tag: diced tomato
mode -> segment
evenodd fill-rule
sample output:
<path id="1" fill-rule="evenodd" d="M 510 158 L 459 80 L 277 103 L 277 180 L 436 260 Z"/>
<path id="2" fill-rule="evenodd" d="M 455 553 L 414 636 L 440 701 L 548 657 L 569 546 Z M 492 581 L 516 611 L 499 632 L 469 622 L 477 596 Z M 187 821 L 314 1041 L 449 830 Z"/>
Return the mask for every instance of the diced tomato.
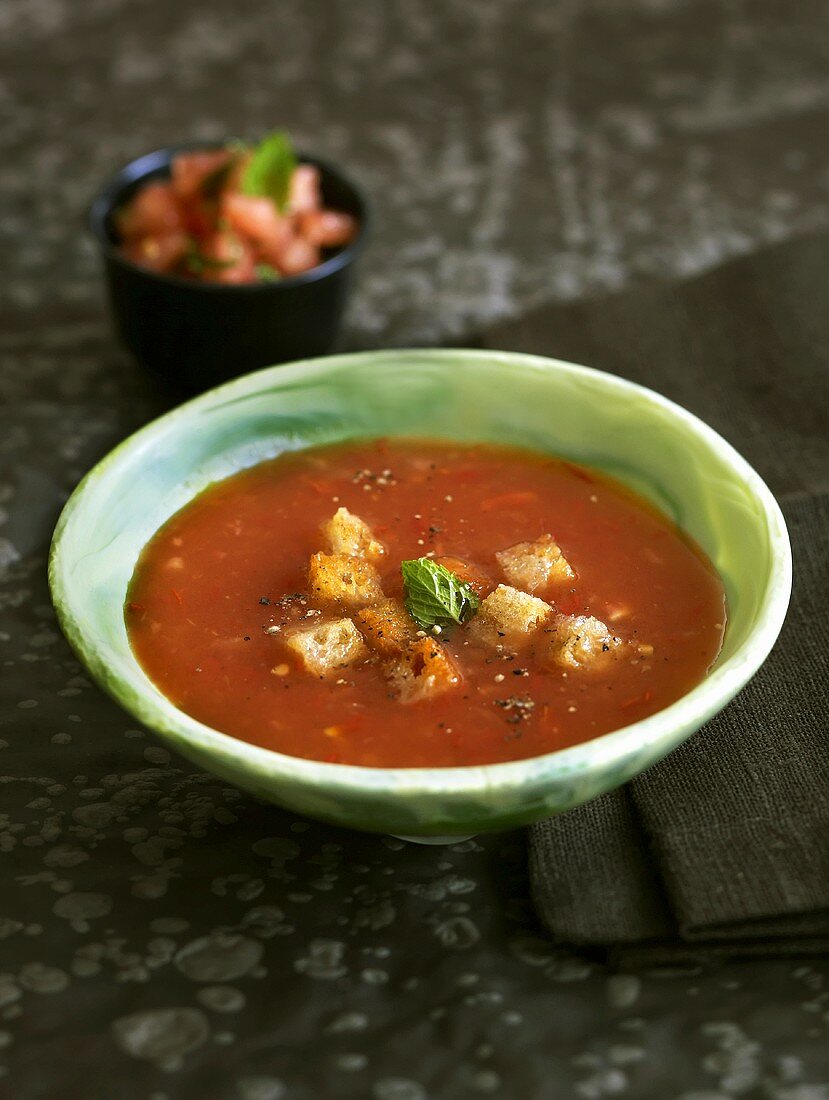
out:
<path id="1" fill-rule="evenodd" d="M 641 694 L 631 698 L 623 702 L 619 705 L 619 710 L 628 710 L 633 707 L 647 703 L 651 701 L 653 697 L 653 692 L 650 690 L 646 690 Z"/>
<path id="2" fill-rule="evenodd" d="M 128 205 L 117 213 L 117 226 L 120 234 L 127 240 L 165 233 L 182 228 L 182 217 L 179 204 L 170 184 L 158 182 L 145 185 L 136 194 Z"/>
<path id="3" fill-rule="evenodd" d="M 180 154 L 174 158 L 172 166 L 172 187 L 178 197 L 183 200 L 188 200 L 198 194 L 206 178 L 228 163 L 232 155 L 230 150 L 209 151 Z"/>
<path id="4" fill-rule="evenodd" d="M 124 250 L 126 255 L 132 262 L 151 269 L 162 272 L 171 270 L 184 257 L 188 244 L 188 236 L 182 231 L 176 230 L 172 232 L 163 233 L 128 242 Z"/>
<path id="5" fill-rule="evenodd" d="M 221 208 L 222 215 L 236 233 L 257 245 L 265 258 L 271 263 L 278 263 L 281 252 L 290 239 L 291 231 L 288 219 L 281 216 L 272 200 L 265 197 L 249 196 L 230 192 L 223 197 Z"/>
<path id="6" fill-rule="evenodd" d="M 218 219 L 218 209 L 215 203 L 204 201 L 195 196 L 183 206 L 183 219 L 185 228 L 197 241 L 202 242 L 216 231 Z"/>
<path id="7" fill-rule="evenodd" d="M 480 512 L 514 509 L 524 507 L 535 501 L 537 494 L 527 491 L 512 491 L 495 496 L 483 501 L 480 506 Z"/>
<path id="8" fill-rule="evenodd" d="M 576 615 L 584 606 L 584 599 L 574 590 L 564 590 L 556 593 L 555 602 L 556 609 L 563 614 L 568 615 Z"/>
<path id="9" fill-rule="evenodd" d="M 495 588 L 495 584 L 486 572 L 480 567 L 463 559 L 452 556 L 436 556 L 433 560 L 454 574 L 471 587 L 480 597 L 485 597 Z"/>
<path id="10" fill-rule="evenodd" d="M 293 236 L 282 248 L 275 261 L 279 269 L 283 274 L 288 276 L 302 273 L 318 265 L 320 261 L 319 249 L 315 246 L 300 236 Z"/>
<path id="11" fill-rule="evenodd" d="M 219 231 L 202 246 L 201 254 L 206 262 L 202 278 L 208 281 L 231 284 L 255 281 L 255 257 L 253 249 L 232 232 Z"/>
<path id="12" fill-rule="evenodd" d="M 300 164 L 296 168 L 291 179 L 288 200 L 288 206 L 292 213 L 299 214 L 319 209 L 322 204 L 322 199 L 320 187 L 320 170 L 311 164 Z"/>
<path id="13" fill-rule="evenodd" d="M 347 243 L 354 237 L 356 229 L 356 221 L 351 215 L 333 210 L 315 210 L 306 212 L 300 216 L 300 227 L 302 235 L 310 242 L 324 248 L 338 247 Z"/>

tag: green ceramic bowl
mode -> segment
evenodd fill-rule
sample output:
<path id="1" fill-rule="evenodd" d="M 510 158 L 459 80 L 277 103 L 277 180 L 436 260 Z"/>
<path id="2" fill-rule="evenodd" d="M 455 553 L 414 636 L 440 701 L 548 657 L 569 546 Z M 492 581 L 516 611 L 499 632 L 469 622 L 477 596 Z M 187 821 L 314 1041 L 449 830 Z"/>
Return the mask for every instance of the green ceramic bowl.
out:
<path id="1" fill-rule="evenodd" d="M 79 485 L 62 514 L 53 541 L 49 573 L 52 595 L 64 631 L 97 682 L 133 715 L 183 755 L 254 794 L 304 814 L 354 828 L 422 837 L 466 834 L 509 827 L 561 812 L 619 785 L 667 754 L 728 702 L 760 667 L 779 633 L 791 591 L 790 545 L 781 512 L 764 482 L 722 438 L 695 417 L 655 393 L 607 374 L 562 362 L 518 354 L 459 350 L 391 350 L 331 357 L 262 370 L 207 393 L 143 428 L 111 452 Z M 707 678 L 679 701 L 651 717 L 578 746 L 518 762 L 441 769 L 377 769 L 309 761 L 248 745 L 202 724 L 177 709 L 152 685 L 130 650 L 122 610 L 127 587 L 141 549 L 163 522 L 211 482 L 286 450 L 345 439 L 381 435 L 423 435 L 514 444 L 554 453 L 607 471 L 654 501 L 700 543 L 723 576 L 729 603 L 729 623 L 721 656 Z"/>

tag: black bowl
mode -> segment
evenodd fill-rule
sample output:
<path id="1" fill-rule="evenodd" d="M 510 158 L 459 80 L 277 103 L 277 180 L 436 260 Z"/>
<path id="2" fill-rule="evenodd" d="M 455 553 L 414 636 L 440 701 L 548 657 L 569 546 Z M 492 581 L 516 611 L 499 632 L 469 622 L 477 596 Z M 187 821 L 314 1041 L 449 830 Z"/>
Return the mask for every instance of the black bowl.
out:
<path id="1" fill-rule="evenodd" d="M 173 156 L 181 152 L 224 147 L 224 142 L 201 142 L 174 146 L 149 153 L 129 163 L 102 187 L 89 209 L 89 225 L 102 251 L 109 297 L 118 334 L 137 361 L 174 384 L 200 391 L 242 373 L 271 364 L 328 353 L 337 339 L 354 262 L 365 242 L 369 216 L 368 202 L 362 190 L 329 163 L 315 157 L 300 155 L 299 159 L 320 169 L 324 205 L 354 215 L 359 226 L 356 238 L 308 272 L 276 281 L 234 285 L 200 282 L 152 271 L 129 261 L 119 249 L 113 214 L 148 180 L 169 178 Z"/>

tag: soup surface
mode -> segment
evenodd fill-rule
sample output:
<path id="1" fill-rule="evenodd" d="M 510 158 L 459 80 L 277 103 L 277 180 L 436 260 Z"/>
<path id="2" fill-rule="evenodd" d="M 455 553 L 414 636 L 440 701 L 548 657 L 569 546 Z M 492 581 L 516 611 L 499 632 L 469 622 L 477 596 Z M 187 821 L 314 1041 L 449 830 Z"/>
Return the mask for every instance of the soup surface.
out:
<path id="1" fill-rule="evenodd" d="M 490 763 L 534 756 L 585 741 L 645 717 L 675 701 L 703 678 L 720 649 L 725 623 L 724 589 L 710 561 L 667 518 L 619 483 L 588 469 L 535 453 L 489 445 L 469 446 L 443 441 L 393 439 L 314 448 L 280 456 L 211 486 L 167 522 L 141 553 L 124 610 L 131 644 L 147 674 L 176 706 L 204 723 L 248 742 L 300 757 L 368 766 L 445 766 Z M 403 608 L 402 561 L 440 562 L 468 597 L 462 625 L 415 622 Z M 343 534 L 369 534 L 342 556 Z"/>

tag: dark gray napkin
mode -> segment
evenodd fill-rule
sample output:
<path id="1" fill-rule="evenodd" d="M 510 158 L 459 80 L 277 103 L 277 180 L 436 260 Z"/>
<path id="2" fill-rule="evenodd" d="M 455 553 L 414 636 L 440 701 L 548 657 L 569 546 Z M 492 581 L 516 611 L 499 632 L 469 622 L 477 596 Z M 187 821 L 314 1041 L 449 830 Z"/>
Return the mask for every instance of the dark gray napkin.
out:
<path id="1" fill-rule="evenodd" d="M 780 641 L 759 675 L 724 712 L 667 758 L 622 789 L 530 829 L 530 872 L 538 916 L 558 942 L 611 948 L 630 962 L 671 960 L 701 954 L 736 955 L 810 953 L 829 950 L 829 292 L 829 234 L 773 247 L 683 283 L 643 287 L 611 298 L 569 306 L 549 306 L 491 330 L 479 341 L 483 346 L 529 351 L 587 363 L 649 385 L 694 411 L 728 438 L 764 476 L 783 505 L 793 542 L 796 575 L 792 604 Z"/>

